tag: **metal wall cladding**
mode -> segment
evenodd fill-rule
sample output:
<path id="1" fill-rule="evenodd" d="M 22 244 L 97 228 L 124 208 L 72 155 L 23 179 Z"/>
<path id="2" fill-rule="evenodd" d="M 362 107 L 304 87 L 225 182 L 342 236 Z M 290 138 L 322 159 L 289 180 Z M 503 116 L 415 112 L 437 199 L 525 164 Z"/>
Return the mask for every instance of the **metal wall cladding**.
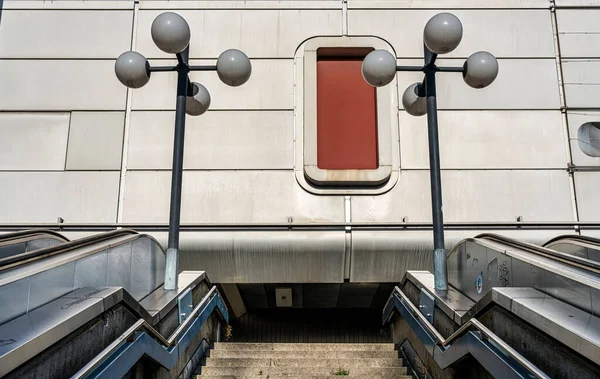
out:
<path id="1" fill-rule="evenodd" d="M 600 166 L 600 158 L 585 155 L 578 146 L 578 130 L 584 123 L 591 122 L 596 122 L 600 121 L 600 112 L 596 111 L 580 111 L 574 110 L 572 111 L 567 111 L 568 122 L 569 126 L 569 141 L 570 143 L 572 160 L 573 164 L 580 166 Z"/>
<path id="2" fill-rule="evenodd" d="M 186 122 L 186 132 L 184 154 L 184 169 L 293 169 L 293 113 L 289 111 L 230 111 L 214 112 L 210 111 L 199 117 L 189 117 Z M 129 169 L 171 169 L 172 159 L 174 123 L 174 112 L 160 111 L 135 111 L 131 116 L 127 165 Z"/>
<path id="3" fill-rule="evenodd" d="M 559 109 L 560 105 L 557 77 L 556 63 L 555 59 L 498 59 L 499 69 L 498 77 L 490 86 L 483 89 L 474 89 L 466 85 L 460 74 L 452 73 L 441 73 L 437 75 L 437 99 L 439 109 L 462 110 L 526 110 Z M 422 81 L 424 74 L 416 72 L 398 72 L 398 89 L 400 98 L 407 87 L 414 83 Z M 437 62 L 439 66 L 452 66 L 463 67 L 464 59 L 439 59 Z M 424 61 L 413 59 L 398 59 L 398 65 L 422 65 Z"/>
<path id="4" fill-rule="evenodd" d="M 566 167 L 567 152 L 564 147 L 565 135 L 560 111 L 442 111 L 438 113 L 439 125 L 441 169 L 498 168 L 512 169 L 517 168 L 553 168 L 558 169 Z M 429 160 L 427 129 L 427 121 L 425 117 L 415 117 L 401 111 L 399 115 L 401 165 L 401 169 L 429 169 Z"/>
<path id="5" fill-rule="evenodd" d="M 600 203 L 598 200 L 598 194 L 597 190 L 600 186 L 600 172 L 574 172 L 576 194 L 578 202 L 578 206 L 579 216 L 581 221 L 593 222 L 598 221 L 598 217 L 600 210 Z"/>
<path id="6" fill-rule="evenodd" d="M 554 46 L 551 19 L 547 10 L 496 10 L 492 12 L 485 10 L 463 10 L 453 9 L 452 12 L 462 21 L 464 33 L 461 44 L 447 56 L 465 58 L 477 51 L 486 50 L 498 57 L 554 57 Z M 423 42 L 422 37 L 423 29 L 429 19 L 440 11 L 436 9 L 422 10 L 392 10 L 386 9 L 354 10 L 350 9 L 348 15 L 348 30 L 350 35 L 377 35 L 387 40 L 394 48 L 398 57 L 423 57 Z"/>
<path id="7" fill-rule="evenodd" d="M 190 76 L 191 80 L 202 84 L 209 90 L 211 97 L 211 110 L 270 110 L 293 109 L 293 59 L 276 60 L 272 59 L 252 59 L 252 74 L 249 80 L 244 85 L 237 87 L 230 87 L 220 81 L 216 72 L 192 72 Z M 132 110 L 174 110 L 176 95 L 176 73 L 154 73 L 149 83 L 141 89 L 134 90 L 132 96 Z M 214 65 L 216 61 L 198 60 L 191 60 L 190 65 Z M 151 65 L 163 65 L 176 64 L 176 61 L 164 60 L 152 60 Z"/>
<path id="8" fill-rule="evenodd" d="M 431 238 L 431 233 L 403 233 L 395 231 L 386 232 L 368 231 L 355 231 L 352 234 L 350 277 L 350 282 L 400 282 L 407 270 L 431 270 L 433 266 L 433 256 L 429 247 L 424 244 L 423 240 Z"/>
<path id="9" fill-rule="evenodd" d="M 112 11 L 102 10 L 71 10 L 66 12 L 59 10 L 4 10 L 2 12 L 2 33 L 0 37 L 0 58 L 98 58 L 113 59 L 125 51 L 130 50 L 132 32 L 133 10 Z"/>
<path id="10" fill-rule="evenodd" d="M 4 286 L 0 286 L 0 300 L 3 305 L 0 314 L 0 325 L 8 321 L 26 313 L 28 304 L 29 292 L 30 278 L 25 278 Z"/>
<path id="11" fill-rule="evenodd" d="M 189 238 L 182 239 L 180 266 L 182 270 L 202 270 L 206 272 L 211 281 L 221 283 L 341 283 L 344 279 L 345 232 L 278 232 L 274 233 L 264 232 L 208 232 Z"/>
<path id="12" fill-rule="evenodd" d="M 7 223 L 56 222 L 58 216 L 69 222 L 115 222 L 117 206 L 119 182 L 119 172 L 0 172 L 0 188 L 2 188 L 2 197 L 0 197 L 0 222 Z"/>
<path id="13" fill-rule="evenodd" d="M 102 253 L 99 253 L 86 257 L 75 262 L 75 273 L 74 286 L 75 288 L 88 287 L 100 287 L 107 286 L 108 274 L 107 275 L 108 265 L 108 259 L 109 255 L 106 251 Z"/>
<path id="14" fill-rule="evenodd" d="M 338 9 L 283 9 L 226 9 L 178 10 L 177 13 L 184 17 L 191 26 L 190 58 L 217 58 L 225 49 L 234 48 L 242 50 L 251 58 L 293 58 L 295 50 L 304 40 L 317 35 L 342 35 L 342 15 L 340 2 L 334 2 L 332 6 Z M 154 18 L 164 10 L 141 10 L 139 14 L 137 37 L 137 49 L 149 58 L 166 58 L 171 56 L 159 50 L 151 39 L 150 28 Z M 281 7 L 276 2 L 272 7 Z M 323 1 L 322 5 L 329 5 Z"/>
<path id="15" fill-rule="evenodd" d="M 600 10 L 596 9 L 560 9 L 556 11 L 560 45 L 562 57 L 571 58 L 596 58 L 600 57 L 600 24 L 597 22 L 600 17 Z"/>
<path id="16" fill-rule="evenodd" d="M 72 112 L 70 125 L 66 167 L 67 170 L 120 170 L 123 145 L 124 112 Z"/>
<path id="17" fill-rule="evenodd" d="M 63 170 L 65 166 L 65 159 L 69 129 L 69 113 L 18 113 L 9 112 L 0 114 L 0 170 L 16 171 L 21 170 Z"/>
<path id="18" fill-rule="evenodd" d="M 573 220 L 573 214 L 568 173 L 564 171 L 552 170 L 537 171 L 533 170 L 467 170 L 463 171 L 443 170 L 442 181 L 444 208 L 444 218 L 446 222 L 471 222 L 498 221 L 515 222 L 517 216 L 522 216 L 523 220 L 531 222 L 540 221 Z M 398 184 L 388 193 L 378 196 L 352 197 L 352 219 L 358 222 L 393 221 L 397 222 L 407 217 L 410 222 L 431 222 L 431 216 L 429 170 L 405 170 L 401 172 Z"/>
<path id="19" fill-rule="evenodd" d="M 597 99 L 600 97 L 600 59 L 584 60 L 570 60 L 563 59 L 562 64 L 564 76 L 564 81 L 567 105 L 571 107 L 597 108 L 599 103 Z"/>
<path id="20" fill-rule="evenodd" d="M 126 88 L 117 79 L 114 73 L 114 60 L 0 60 L 0 80 L 3 84 L 0 94 L 0 109 L 5 110 L 40 111 L 83 110 L 125 110 Z"/>
<path id="21" fill-rule="evenodd" d="M 303 190 L 295 181 L 293 171 L 185 171 L 183 175 L 182 210 L 181 219 L 182 223 L 263 223 L 267 222 L 280 223 L 287 223 L 290 217 L 296 222 L 344 222 L 344 197 L 315 196 Z M 129 171 L 126 178 L 126 192 L 124 204 L 124 222 L 138 222 L 142 223 L 155 222 L 164 223 L 168 221 L 171 172 Z"/>

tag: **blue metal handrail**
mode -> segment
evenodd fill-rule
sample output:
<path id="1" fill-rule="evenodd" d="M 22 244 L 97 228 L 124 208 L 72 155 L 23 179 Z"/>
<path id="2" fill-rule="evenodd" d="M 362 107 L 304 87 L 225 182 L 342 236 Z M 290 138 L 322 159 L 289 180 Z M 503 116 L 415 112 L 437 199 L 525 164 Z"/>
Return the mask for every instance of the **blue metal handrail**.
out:
<path id="1" fill-rule="evenodd" d="M 116 340 L 85 366 L 76 373 L 72 378 L 90 378 L 105 379 L 122 377 L 139 361 L 142 356 L 146 355 L 163 367 L 169 370 L 175 365 L 190 343 L 213 312 L 217 310 L 222 318 L 227 322 L 229 321 L 227 308 L 214 285 L 204 298 L 192 311 L 189 316 L 173 333 L 167 340 L 149 324 L 144 319 L 140 319 Z"/>
<path id="2" fill-rule="evenodd" d="M 498 337 L 477 320 L 472 318 L 446 339 L 441 335 L 399 288 L 396 286 L 384 309 L 383 316 L 383 324 L 389 323 L 394 312 L 398 312 L 408 324 L 439 366 L 444 369 L 457 362 L 468 354 L 472 355 L 483 367 L 495 377 L 504 378 L 534 378 L 551 379 L 548 376 Z"/>

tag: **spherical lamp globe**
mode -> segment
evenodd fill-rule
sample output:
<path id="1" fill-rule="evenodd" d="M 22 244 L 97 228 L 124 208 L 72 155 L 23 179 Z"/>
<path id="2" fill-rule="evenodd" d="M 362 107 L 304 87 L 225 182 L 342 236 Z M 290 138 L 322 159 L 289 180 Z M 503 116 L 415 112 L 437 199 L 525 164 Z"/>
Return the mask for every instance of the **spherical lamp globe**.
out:
<path id="1" fill-rule="evenodd" d="M 206 112 L 210 106 L 211 100 L 210 93 L 201 83 L 191 82 L 192 90 L 192 96 L 187 96 L 186 101 L 186 113 L 193 116 L 197 116 L 202 114 Z"/>
<path id="2" fill-rule="evenodd" d="M 164 12 L 156 17 L 151 26 L 151 32 L 152 38 L 158 48 L 167 53 L 177 54 L 181 52 L 189 45 L 191 33 L 189 25 L 183 17 L 176 13 L 172 12 Z"/>
<path id="3" fill-rule="evenodd" d="M 120 55 L 115 62 L 115 74 L 121 83 L 130 88 L 139 88 L 147 84 L 150 78 L 150 66 L 146 58 L 142 55 L 133 51 L 129 51 Z"/>
<path id="4" fill-rule="evenodd" d="M 440 13 L 431 18 L 427 23 L 424 30 L 424 43 L 427 48 L 434 53 L 439 54 L 445 54 L 455 50 L 461 41 L 463 33 L 463 28 L 459 19 L 454 15 L 450 13 Z"/>
<path id="5" fill-rule="evenodd" d="M 467 59 L 464 65 L 463 78 L 466 83 L 470 86 L 477 89 L 484 88 L 490 85 L 496 78 L 499 72 L 499 67 L 497 59 L 493 55 L 488 52 L 481 51 L 473 54 Z"/>
<path id="6" fill-rule="evenodd" d="M 217 73 L 222 82 L 233 87 L 239 86 L 247 82 L 251 76 L 252 68 L 251 63 L 246 54 L 239 50 L 235 49 L 230 49 L 225 51 L 218 57 L 217 64 Z"/>
<path id="7" fill-rule="evenodd" d="M 410 114 L 414 116 L 421 116 L 427 114 L 427 97 L 418 95 L 424 95 L 422 88 L 422 83 L 414 83 L 408 87 L 404 92 L 402 98 L 402 103 L 405 110 Z"/>
<path id="8" fill-rule="evenodd" d="M 365 57 L 362 64 L 362 75 L 366 82 L 372 86 L 377 87 L 381 87 L 390 83 L 394 78 L 396 74 L 396 59 L 392 54 L 385 50 L 374 50 Z"/>

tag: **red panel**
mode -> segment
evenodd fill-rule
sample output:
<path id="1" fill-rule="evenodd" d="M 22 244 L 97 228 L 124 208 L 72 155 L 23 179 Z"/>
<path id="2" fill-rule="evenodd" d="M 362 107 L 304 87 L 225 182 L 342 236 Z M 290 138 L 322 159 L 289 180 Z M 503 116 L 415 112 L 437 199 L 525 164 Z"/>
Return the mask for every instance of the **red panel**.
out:
<path id="1" fill-rule="evenodd" d="M 346 59 L 342 58 L 338 60 L 332 59 L 317 60 L 317 145 L 318 155 L 317 164 L 320 169 L 378 169 L 376 103 L 376 94 L 375 89 L 366 83 L 362 77 L 361 70 L 362 59 Z"/>

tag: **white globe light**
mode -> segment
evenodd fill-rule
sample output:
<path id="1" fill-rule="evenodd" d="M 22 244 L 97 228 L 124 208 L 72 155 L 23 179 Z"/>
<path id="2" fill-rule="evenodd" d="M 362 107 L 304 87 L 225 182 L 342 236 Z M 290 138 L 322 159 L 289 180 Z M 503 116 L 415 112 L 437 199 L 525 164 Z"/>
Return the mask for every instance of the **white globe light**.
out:
<path id="1" fill-rule="evenodd" d="M 463 33 L 463 28 L 459 19 L 454 15 L 450 13 L 440 13 L 431 18 L 427 23 L 424 30 L 424 43 L 427 48 L 434 53 L 439 54 L 443 54 L 451 52 L 460 44 Z"/>
<path id="2" fill-rule="evenodd" d="M 422 83 L 414 83 L 408 87 L 404 92 L 402 98 L 402 103 L 405 110 L 410 114 L 414 116 L 421 116 L 427 114 L 427 98 L 424 96 L 419 96 L 419 94 L 424 95 L 422 92 Z"/>
<path id="3" fill-rule="evenodd" d="M 499 72 L 499 67 L 497 59 L 491 54 L 487 52 L 481 51 L 473 54 L 467 59 L 464 65 L 463 78 L 466 83 L 470 86 L 477 89 L 489 86 L 496 78 Z"/>
<path id="4" fill-rule="evenodd" d="M 167 53 L 177 54 L 181 52 L 189 45 L 191 34 L 189 26 L 185 19 L 178 14 L 171 12 L 164 12 L 155 18 L 151 27 L 151 32 L 152 38 L 158 48 Z"/>
<path id="5" fill-rule="evenodd" d="M 186 113 L 193 116 L 197 116 L 202 114 L 206 112 L 210 106 L 211 100 L 210 93 L 201 83 L 191 82 L 192 90 L 192 96 L 187 96 L 186 101 Z"/>
<path id="6" fill-rule="evenodd" d="M 390 83 L 394 78 L 396 74 L 396 59 L 392 54 L 385 50 L 374 50 L 365 57 L 362 64 L 362 75 L 366 82 L 375 87 L 381 87 Z"/>
<path id="7" fill-rule="evenodd" d="M 147 84 L 150 78 L 150 66 L 146 58 L 142 55 L 134 51 L 130 51 L 122 54 L 118 57 L 115 63 L 115 74 L 121 83 L 130 88 L 139 88 Z"/>
<path id="8" fill-rule="evenodd" d="M 217 61 L 217 73 L 222 82 L 230 86 L 236 87 L 241 85 L 248 81 L 251 75 L 252 69 L 251 63 L 246 54 L 239 50 L 235 49 L 230 49 L 223 52 L 219 57 Z"/>

